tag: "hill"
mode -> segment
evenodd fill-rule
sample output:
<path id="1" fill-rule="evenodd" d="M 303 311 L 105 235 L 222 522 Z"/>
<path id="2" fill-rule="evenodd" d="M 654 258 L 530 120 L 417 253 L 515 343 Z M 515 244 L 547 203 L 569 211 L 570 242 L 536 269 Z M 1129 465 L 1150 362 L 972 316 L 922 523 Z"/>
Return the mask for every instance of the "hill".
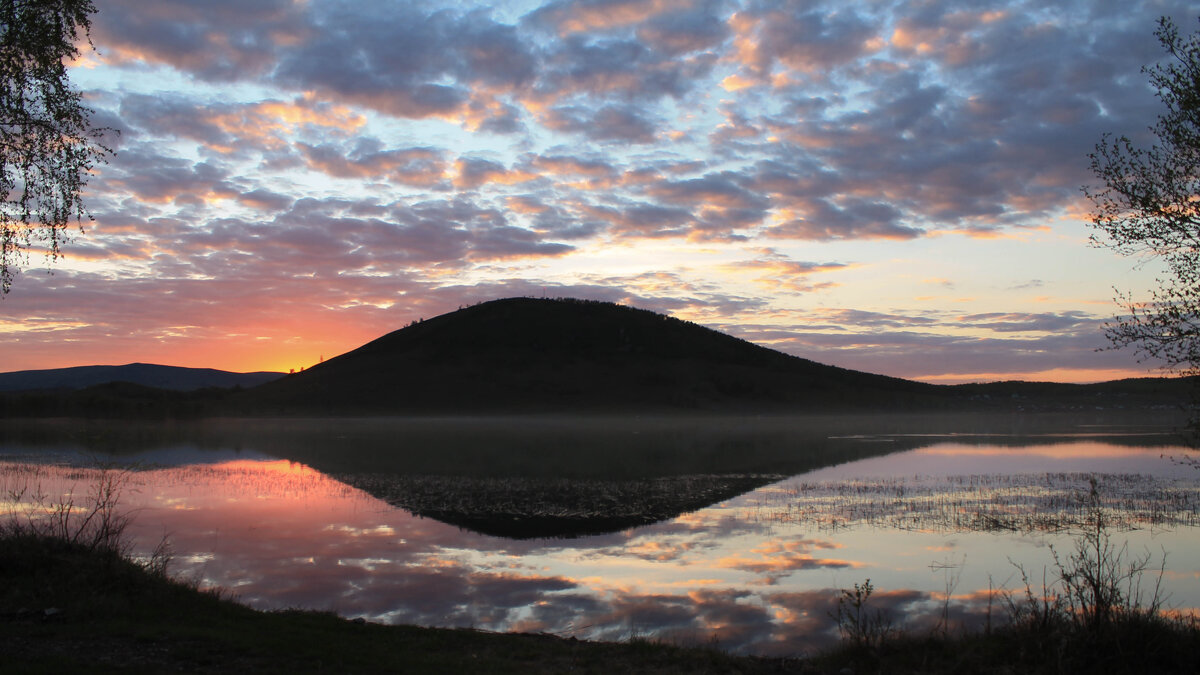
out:
<path id="1" fill-rule="evenodd" d="M 947 387 L 968 406 L 977 409 L 1010 408 L 1018 411 L 1035 412 L 1053 411 L 1058 412 L 1109 410 L 1172 411 L 1181 415 L 1196 415 L 1194 408 L 1200 382 L 1196 377 L 1146 377 L 1087 384 L 1011 381 L 956 385 Z"/>
<path id="2" fill-rule="evenodd" d="M 564 299 L 513 298 L 483 303 L 411 325 L 309 369 L 266 384 L 239 397 L 237 408 L 262 413 L 359 414 L 560 412 L 564 411 L 621 412 L 663 411 L 798 412 L 853 408 L 898 410 L 936 406 L 947 397 L 946 388 L 829 366 L 762 347 L 708 328 L 644 310 L 609 303 Z"/>
<path id="3" fill-rule="evenodd" d="M 173 391 L 192 391 L 208 388 L 254 387 L 283 376 L 283 373 L 267 372 L 240 373 L 204 368 L 188 368 L 140 363 L 134 363 L 119 366 L 105 365 L 83 366 L 57 369 L 29 370 L 0 373 L 0 392 L 50 391 L 55 390 L 79 390 L 119 382 Z"/>

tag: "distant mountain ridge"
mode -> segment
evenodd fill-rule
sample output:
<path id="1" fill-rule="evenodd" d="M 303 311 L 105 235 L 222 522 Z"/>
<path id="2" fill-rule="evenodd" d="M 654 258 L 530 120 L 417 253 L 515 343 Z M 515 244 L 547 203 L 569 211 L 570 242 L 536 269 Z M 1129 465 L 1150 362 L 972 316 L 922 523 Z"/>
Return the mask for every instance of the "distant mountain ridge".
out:
<path id="1" fill-rule="evenodd" d="M 239 373 L 206 368 L 190 368 L 140 363 L 122 365 L 99 365 L 0 373 L 0 392 L 76 390 L 118 382 L 122 382 L 172 391 L 192 391 L 211 387 L 226 388 L 242 387 L 251 388 L 282 377 L 284 373 L 264 372 Z"/>

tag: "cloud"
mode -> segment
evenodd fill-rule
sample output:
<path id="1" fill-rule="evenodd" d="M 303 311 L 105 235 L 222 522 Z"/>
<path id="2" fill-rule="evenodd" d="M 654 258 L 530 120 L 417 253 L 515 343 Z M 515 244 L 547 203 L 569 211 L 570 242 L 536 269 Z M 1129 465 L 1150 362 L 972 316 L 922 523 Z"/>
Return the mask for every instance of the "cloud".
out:
<path id="1" fill-rule="evenodd" d="M 571 1 L 558 0 L 544 4 L 524 17 L 527 24 L 554 31 L 563 37 L 575 33 L 602 33 L 615 29 L 641 26 L 648 22 L 653 22 L 666 14 L 689 11 L 694 4 L 692 0 L 592 0 Z"/>
<path id="2" fill-rule="evenodd" d="M 1039 279 L 1033 279 L 1026 282 L 1014 285 L 1010 288 L 1013 290 L 1030 290 L 1045 287 L 1045 282 Z"/>
<path id="3" fill-rule="evenodd" d="M 122 120 L 130 127 L 161 136 L 171 136 L 193 139 L 209 147 L 229 148 L 234 138 L 211 119 L 201 113 L 201 109 L 194 100 L 178 95 L 152 96 L 131 94 L 123 97 L 119 111 Z"/>
<path id="4" fill-rule="evenodd" d="M 238 201 L 252 208 L 263 211 L 285 211 L 294 203 L 294 199 L 288 195 L 273 192 L 259 188 L 236 196 Z"/>
<path id="5" fill-rule="evenodd" d="M 907 240 L 922 236 L 923 230 L 901 224 L 903 213 L 895 207 L 885 203 L 848 200 L 841 206 L 822 199 L 800 201 L 794 199 L 783 214 L 800 216 L 766 227 L 763 235 L 772 238 L 815 240 L 880 239 Z"/>
<path id="6" fill-rule="evenodd" d="M 216 82 L 263 80 L 397 116 L 415 118 L 462 113 L 472 85 L 517 87 L 533 76 L 535 59 L 512 26 L 495 23 L 483 12 L 423 12 L 417 7 L 402 4 L 383 13 L 357 3 L 227 2 L 199 4 L 178 0 L 146 8 L 141 2 L 113 2 L 97 15 L 96 38 L 106 46 L 107 60 L 115 64 L 161 64 Z M 442 83 L 449 77 L 455 84 Z"/>
<path id="7" fill-rule="evenodd" d="M 568 177 L 573 176 L 582 176 L 593 180 L 606 182 L 615 177 L 617 172 L 615 167 L 603 159 L 575 157 L 562 155 L 554 155 L 552 156 L 538 156 L 533 159 L 533 164 L 540 170 L 551 175 Z"/>
<path id="8" fill-rule="evenodd" d="M 532 195 L 518 195 L 507 197 L 505 203 L 509 211 L 526 215 L 531 220 L 529 228 L 548 237 L 560 240 L 588 239 L 603 232 L 607 226 L 601 221 L 579 216 L 574 210 L 551 205 Z"/>
<path id="9" fill-rule="evenodd" d="M 185 159 L 159 154 L 145 143 L 126 146 L 121 155 L 112 161 L 111 167 L 102 177 L 100 182 L 109 190 L 125 192 L 145 202 L 158 203 L 174 202 L 180 204 L 198 205 L 206 199 L 231 199 L 240 192 L 232 181 L 233 177 L 227 167 L 218 161 L 193 162 Z"/>
<path id="10" fill-rule="evenodd" d="M 728 264 L 725 268 L 734 271 L 751 271 L 762 275 L 757 278 L 757 282 L 773 289 L 783 288 L 798 292 L 810 292 L 837 286 L 835 282 L 812 283 L 809 278 L 814 274 L 841 270 L 851 266 L 847 264 L 834 262 L 824 263 L 805 262 L 793 260 L 773 249 L 768 248 L 762 250 L 757 258 Z"/>
<path id="11" fill-rule="evenodd" d="M 549 128 L 560 132 L 581 134 L 593 140 L 605 142 L 629 142 L 642 144 L 654 142 L 656 135 L 655 124 L 632 106 L 609 105 L 597 110 L 590 110 L 580 106 L 568 106 L 551 109 L 543 119 L 543 123 Z"/>
<path id="12" fill-rule="evenodd" d="M 783 2 L 765 2 L 730 16 L 729 23 L 736 35 L 734 57 L 738 63 L 759 78 L 768 79 L 776 65 L 816 76 L 823 76 L 834 68 L 848 64 L 876 49 L 872 40 L 877 34 L 876 27 L 857 14 L 853 6 L 833 10 L 823 7 L 801 6 Z"/>
<path id="13" fill-rule="evenodd" d="M 587 215 L 608 223 L 611 232 L 621 235 L 634 235 L 652 238 L 686 236 L 690 231 L 689 225 L 693 219 L 692 213 L 686 209 L 668 207 L 652 204 L 636 202 L 618 207 L 610 207 L 586 205 L 581 208 Z"/>
<path id="14" fill-rule="evenodd" d="M 306 39 L 310 28 L 294 11 L 295 4 L 287 0 L 266 0 L 248 3 L 228 0 L 200 3 L 177 0 L 156 3 L 151 7 L 136 0 L 115 0 L 106 3 L 94 22 L 93 39 L 106 47 L 101 53 L 106 60 L 119 64 L 163 64 L 214 81 L 229 81 L 264 75 L 274 66 L 277 48 Z"/>
<path id="15" fill-rule="evenodd" d="M 730 210 L 763 215 L 770 203 L 767 198 L 740 185 L 740 176 L 732 172 L 706 174 L 702 177 L 675 181 L 665 180 L 649 185 L 646 189 L 648 194 L 665 202 L 680 205 L 690 205 L 699 204 L 720 210 Z"/>
<path id="16" fill-rule="evenodd" d="M 489 183 L 506 184 L 523 183 L 537 178 L 536 174 L 518 170 L 510 170 L 500 163 L 480 158 L 461 158 L 455 163 L 457 175 L 454 180 L 455 187 L 461 189 L 475 189 Z"/>
<path id="17" fill-rule="evenodd" d="M 469 131 L 499 134 L 519 134 L 527 132 L 522 110 L 517 106 L 486 93 L 475 91 L 462 116 L 462 126 Z"/>
<path id="18" fill-rule="evenodd" d="M 1081 327 L 1088 332 L 1098 332 L 1104 321 L 1081 311 L 1069 311 L 1061 313 L 990 313 L 959 316 L 960 324 L 985 328 L 992 331 L 1004 333 L 1023 332 L 1038 332 L 1055 333 L 1082 332 Z"/>
<path id="19" fill-rule="evenodd" d="M 727 23 L 713 11 L 715 3 L 697 2 L 693 6 L 659 14 L 639 23 L 637 30 L 637 38 L 644 44 L 650 45 L 654 49 L 676 57 L 680 55 L 718 47 L 730 34 Z"/>
<path id="20" fill-rule="evenodd" d="M 417 187 L 446 189 L 450 186 L 447 178 L 448 164 L 440 149 L 424 147 L 385 150 L 379 147 L 379 143 L 363 138 L 353 148 L 327 143 L 318 146 L 301 143 L 295 145 L 309 168 L 337 178 L 359 179 L 380 179 Z"/>
<path id="21" fill-rule="evenodd" d="M 474 84 L 507 87 L 518 86 L 532 75 L 533 58 L 511 27 L 497 24 L 481 13 L 455 14 L 447 12 L 424 14 L 412 6 L 397 6 L 381 16 L 375 11 L 354 11 L 333 2 L 314 6 L 313 24 L 319 27 L 312 38 L 280 51 L 279 60 L 271 79 L 280 85 L 307 90 L 399 117 L 420 118 L 461 114 L 470 97 L 469 87 Z"/>
<path id="22" fill-rule="evenodd" d="M 692 94 L 716 67 L 717 57 L 708 51 L 678 56 L 656 48 L 654 44 L 632 35 L 620 38 L 579 34 L 572 34 L 557 42 L 543 54 L 539 73 L 532 87 L 517 92 L 518 97 L 526 107 L 536 111 L 552 108 L 623 106 L 630 110 L 635 106 L 642 109 L 666 99 L 682 100 Z"/>

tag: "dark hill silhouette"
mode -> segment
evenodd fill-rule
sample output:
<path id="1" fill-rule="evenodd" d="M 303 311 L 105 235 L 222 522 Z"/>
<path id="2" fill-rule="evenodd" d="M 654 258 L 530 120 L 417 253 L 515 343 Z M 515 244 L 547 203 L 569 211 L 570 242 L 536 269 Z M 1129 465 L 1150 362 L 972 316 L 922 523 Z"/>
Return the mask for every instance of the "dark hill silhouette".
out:
<path id="1" fill-rule="evenodd" d="M 582 300 L 514 298 L 487 302 L 410 325 L 315 367 L 248 391 L 238 403 L 239 409 L 260 413 L 393 414 L 444 412 L 664 411 L 797 412 L 837 409 L 905 409 L 936 406 L 947 397 L 946 388 L 824 365 L 778 352 L 695 324 L 627 306 Z"/>

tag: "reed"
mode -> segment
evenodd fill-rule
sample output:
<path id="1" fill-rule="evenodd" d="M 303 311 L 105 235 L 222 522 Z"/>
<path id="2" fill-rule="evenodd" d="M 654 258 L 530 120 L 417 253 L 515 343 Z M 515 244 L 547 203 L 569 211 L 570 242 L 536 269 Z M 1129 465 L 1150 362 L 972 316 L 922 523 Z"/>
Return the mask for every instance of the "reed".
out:
<path id="1" fill-rule="evenodd" d="M 815 482 L 794 480 L 761 490 L 744 508 L 744 517 L 752 520 L 806 524 L 825 530 L 863 526 L 941 532 L 980 531 L 1059 532 L 1087 527 L 1094 517 L 1093 507 L 1103 513 L 1107 530 L 1123 530 L 1148 526 L 1175 527 L 1200 527 L 1200 484 L 1184 481 L 1165 481 L 1138 474 L 1040 473 L 1036 474 L 982 474 L 940 477 L 921 476 Z M 1094 478 L 1101 487 L 1095 505 L 1086 505 L 1078 497 Z"/>

